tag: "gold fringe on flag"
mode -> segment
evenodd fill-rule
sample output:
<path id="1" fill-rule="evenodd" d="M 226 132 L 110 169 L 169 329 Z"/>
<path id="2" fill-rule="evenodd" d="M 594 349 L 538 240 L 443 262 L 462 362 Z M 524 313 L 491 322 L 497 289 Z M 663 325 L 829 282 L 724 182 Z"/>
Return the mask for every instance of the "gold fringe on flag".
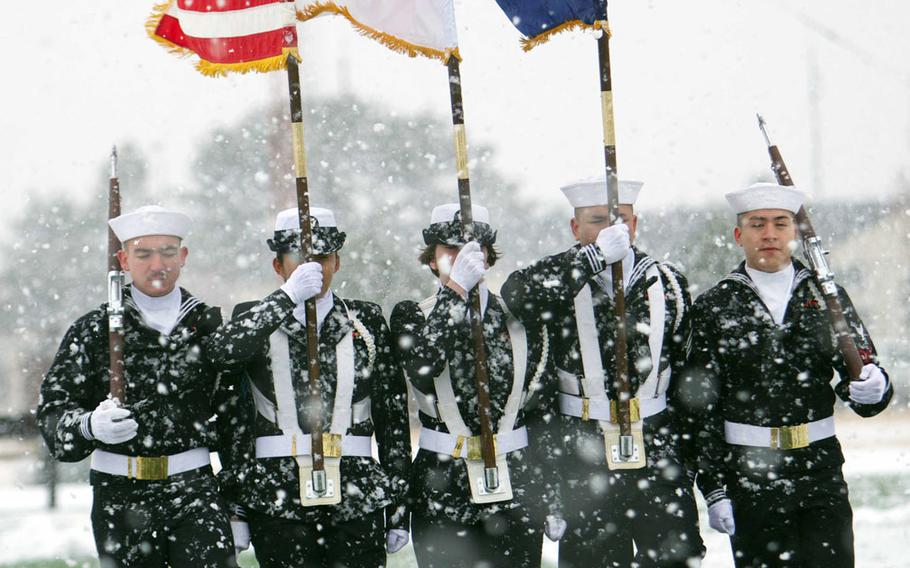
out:
<path id="1" fill-rule="evenodd" d="M 273 71 L 282 70 L 287 68 L 287 53 L 293 53 L 295 58 L 300 61 L 300 56 L 296 48 L 284 48 L 281 55 L 274 56 L 267 58 L 249 62 L 231 63 L 215 63 L 201 59 L 196 65 L 196 69 L 201 73 L 207 76 L 214 77 L 221 77 L 233 72 L 243 74 L 250 72 L 256 72 L 265 73 Z"/>
<path id="2" fill-rule="evenodd" d="M 445 64 L 453 56 L 462 61 L 458 48 L 441 50 L 426 47 L 410 43 L 390 34 L 385 33 L 366 25 L 354 18 L 346 7 L 341 7 L 333 2 L 318 2 L 296 12 L 299 21 L 306 21 L 324 13 L 339 15 L 348 20 L 362 36 L 379 42 L 393 51 L 413 57 L 420 55 L 433 59 L 441 60 Z"/>
<path id="3" fill-rule="evenodd" d="M 147 35 L 152 39 L 164 47 L 171 53 L 178 56 L 185 57 L 193 54 L 192 50 L 183 47 L 175 44 L 168 40 L 156 34 L 156 32 L 161 20 L 174 0 L 169 1 L 158 4 L 153 7 L 152 12 L 147 19 L 145 25 Z"/>
<path id="4" fill-rule="evenodd" d="M 251 72 L 265 73 L 284 69 L 287 67 L 286 60 L 288 53 L 292 53 L 297 60 L 301 60 L 298 48 L 284 48 L 279 55 L 253 61 L 233 63 L 217 63 L 201 59 L 195 64 L 195 68 L 204 75 L 211 77 L 222 77 L 232 73 L 238 73 L 243 74 Z M 178 45 L 156 34 L 157 29 L 161 19 L 174 0 L 170 0 L 154 6 L 152 12 L 145 23 L 146 31 L 150 38 L 164 47 L 171 53 L 180 57 L 188 57 L 197 54 L 192 50 Z"/>
<path id="5" fill-rule="evenodd" d="M 597 20 L 592 24 L 588 24 L 580 20 L 572 20 L 563 23 L 553 28 L 531 38 L 523 38 L 521 41 L 522 49 L 526 52 L 549 41 L 554 36 L 561 33 L 577 29 L 588 30 L 603 30 L 609 37 L 613 37 L 607 20 Z"/>

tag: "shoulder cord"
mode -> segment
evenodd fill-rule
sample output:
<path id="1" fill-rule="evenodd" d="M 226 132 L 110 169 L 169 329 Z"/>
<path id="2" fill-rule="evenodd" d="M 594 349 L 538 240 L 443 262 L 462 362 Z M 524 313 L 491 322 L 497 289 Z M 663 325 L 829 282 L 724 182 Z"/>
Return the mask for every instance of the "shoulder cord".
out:
<path id="1" fill-rule="evenodd" d="M 376 351 L 375 340 L 373 336 L 359 319 L 350 312 L 346 303 L 342 300 L 340 300 L 345 309 L 345 310 L 355 329 L 360 335 L 366 345 L 368 353 L 368 369 L 372 371 L 376 356 Z"/>
<path id="2" fill-rule="evenodd" d="M 676 278 L 672 271 L 662 263 L 658 262 L 657 265 L 659 269 L 667 279 L 669 283 L 675 299 L 676 303 L 675 317 L 674 321 L 673 330 L 674 334 L 678 331 L 682 322 L 684 307 L 685 306 L 682 291 Z"/>

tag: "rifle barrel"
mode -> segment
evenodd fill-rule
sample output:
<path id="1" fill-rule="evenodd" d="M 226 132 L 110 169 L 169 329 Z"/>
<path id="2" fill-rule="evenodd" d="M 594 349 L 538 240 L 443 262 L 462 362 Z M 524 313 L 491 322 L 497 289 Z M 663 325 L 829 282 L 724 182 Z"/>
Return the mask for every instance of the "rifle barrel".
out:
<path id="1" fill-rule="evenodd" d="M 122 288 L 124 281 L 124 277 L 119 261 L 118 254 L 122 245 L 113 230 L 108 226 L 108 246 L 107 269 L 109 347 L 109 380 L 111 397 L 121 403 L 125 403 L 124 349 Z M 121 215 L 121 198 L 117 168 L 118 156 L 116 146 L 113 146 L 110 159 L 109 202 L 108 220 L 113 219 Z"/>

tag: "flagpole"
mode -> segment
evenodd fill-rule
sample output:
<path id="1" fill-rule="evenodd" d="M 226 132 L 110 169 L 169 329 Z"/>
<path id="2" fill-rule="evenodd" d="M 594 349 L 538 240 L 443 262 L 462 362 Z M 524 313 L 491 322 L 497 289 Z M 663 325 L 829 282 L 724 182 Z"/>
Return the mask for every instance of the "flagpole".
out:
<path id="1" fill-rule="evenodd" d="M 495 445 L 490 416 L 490 395 L 486 353 L 483 335 L 482 316 L 479 286 L 475 286 L 469 293 L 469 303 L 468 308 L 475 354 L 475 380 L 478 393 L 478 409 L 481 432 L 481 449 L 485 470 L 484 480 L 487 490 L 494 491 L 499 487 L 499 477 L 496 462 Z M 466 242 L 472 240 L 474 233 L 463 104 L 461 89 L 460 64 L 458 59 L 454 54 L 449 57 L 447 64 L 454 136 L 460 212 Z"/>
<path id="2" fill-rule="evenodd" d="M 296 192 L 300 230 L 300 246 L 302 261 L 309 262 L 313 260 L 312 232 L 304 139 L 303 116 L 298 62 L 293 53 L 288 53 L 286 61 L 288 78 L 296 185 Z M 309 298 L 305 302 L 308 374 L 309 382 L 309 399 L 306 405 L 309 430 L 311 437 L 311 450 L 313 462 L 312 482 L 314 492 L 318 495 L 326 494 L 326 476 L 324 466 L 322 405 L 318 384 L 320 369 L 318 349 L 316 304 L 314 298 Z"/>
<path id="3" fill-rule="evenodd" d="M 617 411 L 620 434 L 619 454 L 623 460 L 630 460 L 633 455 L 633 441 L 631 429 L 631 414 L 630 410 L 631 390 L 629 379 L 627 353 L 627 332 L 625 322 L 625 306 L 622 259 L 611 265 L 614 302 L 614 316 L 615 326 L 614 349 L 616 365 L 616 375 L 614 383 L 619 396 L 617 403 Z M 598 42 L 599 68 L 603 122 L 603 135 L 607 191 L 607 202 L 613 224 L 623 223 L 619 213 L 618 180 L 610 57 L 608 19 L 607 10 L 605 5 L 604 20 L 605 24 Z"/>

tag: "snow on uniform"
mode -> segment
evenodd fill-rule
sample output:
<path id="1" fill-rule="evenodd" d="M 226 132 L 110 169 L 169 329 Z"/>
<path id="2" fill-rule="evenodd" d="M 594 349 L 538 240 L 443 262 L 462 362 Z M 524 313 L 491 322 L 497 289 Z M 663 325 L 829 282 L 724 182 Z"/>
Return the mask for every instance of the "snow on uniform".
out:
<path id="1" fill-rule="evenodd" d="M 208 354 L 217 365 L 243 374 L 245 384 L 252 396 L 250 404 L 237 409 L 239 420 L 247 420 L 247 427 L 236 429 L 232 473 L 239 489 L 229 498 L 246 509 L 257 557 L 262 566 L 299 566 L 301 561 L 330 565 L 332 561 L 361 566 L 382 566 L 385 562 L 385 528 L 407 528 L 407 521 L 398 509 L 404 497 L 410 450 L 405 383 L 391 350 L 390 334 L 378 304 L 335 297 L 319 329 L 319 389 L 326 432 L 338 412 L 350 413 L 336 432 L 344 435 L 343 448 L 352 442 L 359 449 L 351 456 L 346 448 L 340 462 L 342 499 L 338 505 L 301 506 L 299 465 L 290 454 L 290 445 L 276 455 L 276 438 L 287 435 L 281 415 L 290 411 L 300 427 L 305 428 L 306 414 L 303 406 L 308 394 L 306 328 L 294 316 L 294 302 L 280 289 L 260 301 L 237 305 L 232 319 L 210 338 Z M 343 369 L 351 369 L 352 389 L 337 389 Z M 370 440 L 374 434 L 378 445 L 379 464 L 370 456 Z M 297 443 L 299 455 L 310 450 L 308 438 Z M 347 403 L 338 407 L 336 397 L 346 397 Z"/>
<path id="2" fill-rule="evenodd" d="M 491 424 L 500 448 L 506 445 L 506 437 L 527 440 L 506 454 L 513 496 L 509 501 L 481 504 L 472 503 L 465 460 L 431 449 L 433 440 L 454 438 L 449 427 L 461 428 L 445 421 L 460 422 L 472 436 L 480 433 L 472 333 L 466 301 L 448 287 L 441 287 L 437 294 L 419 303 L 404 300 L 394 308 L 390 321 L 404 370 L 417 396 L 421 426 L 421 446 L 412 465 L 409 490 L 415 552 L 419 565 L 430 567 L 498 565 L 505 560 L 511 566 L 540 566 L 542 529 L 547 513 L 561 511 L 553 460 L 558 437 L 548 424 L 555 401 L 555 390 L 546 350 L 547 338 L 540 328 L 525 328 L 506 311 L 501 299 L 487 291 L 483 321 L 489 380 Z"/>
<path id="3" fill-rule="evenodd" d="M 175 289 L 180 297 L 179 319 L 170 333 L 163 334 L 151 327 L 133 299 L 140 292 L 124 287 L 125 376 L 127 405 L 139 427 L 135 438 L 112 447 L 92 438 L 89 422 L 90 413 L 109 393 L 109 351 L 107 305 L 103 305 L 78 319 L 68 330 L 42 383 L 37 413 L 39 426 L 54 459 L 74 463 L 92 454 L 91 482 L 94 487 L 92 523 L 96 545 L 103 565 L 196 567 L 233 565 L 234 557 L 226 504 L 221 500 L 209 460 L 209 451 L 218 450 L 225 425 L 223 418 L 210 422 L 228 391 L 219 387 L 215 371 L 204 363 L 200 344 L 221 322 L 220 308 L 207 306 L 184 289 Z M 187 467 L 192 469 L 162 477 L 145 467 L 161 456 L 170 456 L 164 470 Z"/>
<path id="4" fill-rule="evenodd" d="M 743 264 L 698 298 L 693 307 L 689 356 L 681 390 L 689 407 L 700 410 L 702 429 L 698 437 L 698 485 L 710 505 L 725 498 L 724 486 L 733 503 L 736 531 L 732 538 L 738 566 L 804 566 L 808 563 L 827 566 L 853 566 L 852 513 L 841 468 L 844 458 L 833 428 L 835 393 L 862 417 L 877 415 L 889 404 L 893 391 L 890 385 L 878 404 L 859 404 L 849 400 L 849 381 L 822 297 L 810 273 L 801 262 L 793 260 L 794 280 L 782 322 L 776 323 Z M 743 445 L 743 440 L 730 444 L 737 436 L 763 434 L 771 440 L 768 429 L 809 424 L 805 443 L 792 444 L 788 431 L 778 430 L 779 447 Z M 845 290 L 837 288 L 840 300 L 858 348 L 875 357 L 874 347 Z M 842 378 L 832 389 L 830 385 L 834 370 Z"/>
<path id="5" fill-rule="evenodd" d="M 616 376 L 613 344 L 614 330 L 614 309 L 608 286 L 598 274 L 608 268 L 596 243 L 585 246 L 578 245 L 560 254 L 550 256 L 511 274 L 501 289 L 508 308 L 526 325 L 547 325 L 560 384 L 560 410 L 566 435 L 561 470 L 564 481 L 562 493 L 569 528 L 560 543 L 560 566 L 599 566 L 606 560 L 612 566 L 629 566 L 633 562 L 633 541 L 638 551 L 634 559 L 640 566 L 686 566 L 689 559 L 702 557 L 704 550 L 698 529 L 697 512 L 683 448 L 687 430 L 676 404 L 675 377 L 681 368 L 689 302 L 686 280 L 674 267 L 659 263 L 634 248 L 624 262 L 629 280 L 625 290 L 628 355 L 631 389 L 642 402 L 643 429 L 647 466 L 641 469 L 608 470 L 601 424 L 578 412 L 585 396 L 593 403 L 599 390 L 611 401 L 617 398 L 611 378 Z M 599 348 L 604 377 L 601 383 L 585 378 L 585 355 L 579 340 L 580 321 L 587 334 L 583 342 Z M 664 316 L 659 329 L 651 319 L 653 307 L 662 303 Z"/>

